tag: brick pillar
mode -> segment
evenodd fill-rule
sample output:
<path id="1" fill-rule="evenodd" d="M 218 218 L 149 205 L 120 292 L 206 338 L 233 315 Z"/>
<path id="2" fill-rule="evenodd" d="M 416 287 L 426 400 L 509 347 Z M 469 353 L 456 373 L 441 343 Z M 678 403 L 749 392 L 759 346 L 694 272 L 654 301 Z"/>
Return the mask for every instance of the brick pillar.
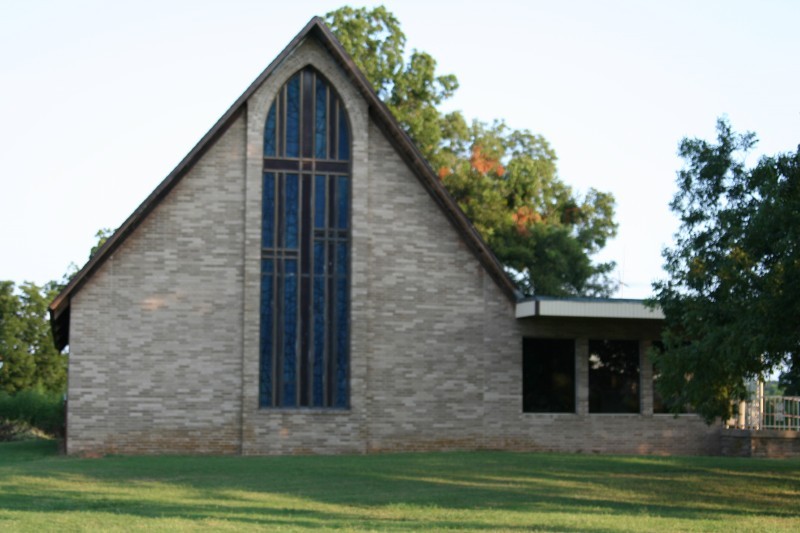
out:
<path id="1" fill-rule="evenodd" d="M 575 362 L 576 392 L 576 414 L 584 416 L 588 414 L 589 410 L 588 361 L 589 356 L 588 351 L 588 339 L 584 338 L 577 338 L 575 344 Z"/>
<path id="2" fill-rule="evenodd" d="M 647 353 L 652 344 L 651 340 L 643 340 L 639 342 L 640 360 L 640 412 L 642 415 L 653 416 L 653 370 L 652 363 L 647 355 Z"/>

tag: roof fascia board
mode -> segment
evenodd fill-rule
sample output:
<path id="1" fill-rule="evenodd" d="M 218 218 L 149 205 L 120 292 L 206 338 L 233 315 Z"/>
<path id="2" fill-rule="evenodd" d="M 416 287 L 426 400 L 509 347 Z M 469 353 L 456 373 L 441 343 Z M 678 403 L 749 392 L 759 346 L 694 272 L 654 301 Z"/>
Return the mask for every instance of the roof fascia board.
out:
<path id="1" fill-rule="evenodd" d="M 518 302 L 516 306 L 516 318 L 544 317 L 625 319 L 664 320 L 664 315 L 661 309 L 648 307 L 643 300 L 583 299 L 578 300 L 566 299 L 551 299 L 530 299 Z"/>

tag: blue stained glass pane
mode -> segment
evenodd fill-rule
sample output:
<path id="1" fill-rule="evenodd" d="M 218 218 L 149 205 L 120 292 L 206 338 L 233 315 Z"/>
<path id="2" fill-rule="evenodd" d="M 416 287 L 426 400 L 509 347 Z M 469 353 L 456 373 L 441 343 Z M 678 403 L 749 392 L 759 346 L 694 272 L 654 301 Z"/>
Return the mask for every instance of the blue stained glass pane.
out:
<path id="1" fill-rule="evenodd" d="M 286 157 L 299 157 L 300 133 L 300 77 L 299 74 L 290 79 L 287 85 L 286 139 Z"/>
<path id="2" fill-rule="evenodd" d="M 276 105 L 274 102 L 269 111 L 266 122 L 264 137 L 264 156 L 268 157 L 276 155 Z"/>
<path id="3" fill-rule="evenodd" d="M 325 82 L 321 79 L 317 77 L 316 84 L 316 101 L 315 124 L 315 154 L 316 158 L 327 159 L 327 147 L 326 143 L 327 139 L 327 115 L 326 104 L 327 88 Z"/>
<path id="4" fill-rule="evenodd" d="M 283 314 L 284 315 L 283 344 L 283 382 L 284 388 L 282 405 L 288 407 L 296 406 L 297 340 L 297 260 L 287 260 L 285 266 Z"/>
<path id="5" fill-rule="evenodd" d="M 344 243 L 339 243 L 336 247 L 336 272 L 337 276 L 347 276 L 348 246 Z"/>
<path id="6" fill-rule="evenodd" d="M 297 174 L 287 174 L 285 178 L 285 248 L 297 248 L 298 242 L 299 221 L 298 216 L 299 182 Z"/>
<path id="7" fill-rule="evenodd" d="M 314 275 L 324 275 L 325 267 L 325 248 L 324 241 L 320 240 L 316 240 L 314 244 Z"/>
<path id="8" fill-rule="evenodd" d="M 317 175 L 315 178 L 315 192 L 314 223 L 316 228 L 324 228 L 325 226 L 326 184 L 325 176 L 321 175 Z"/>
<path id="9" fill-rule="evenodd" d="M 259 400 L 262 406 L 299 407 L 300 381 L 310 386 L 308 402 L 312 407 L 349 407 L 349 285 L 350 247 L 346 237 L 350 224 L 350 183 L 347 176 L 331 175 L 303 176 L 272 171 L 264 173 L 262 205 L 262 245 L 265 250 L 261 264 L 260 353 Z M 318 159 L 336 159 L 347 162 L 351 157 L 349 128 L 343 103 L 322 78 L 305 71 L 289 80 L 268 112 L 264 126 L 264 157 L 295 158 L 301 157 L 301 148 Z M 311 267 L 311 280 L 300 277 L 301 263 L 304 271 Z M 275 259 L 275 248 L 288 250 Z M 314 146 L 301 146 L 308 139 Z M 308 348 L 308 353 L 300 352 L 300 346 Z"/>
<path id="10" fill-rule="evenodd" d="M 318 276 L 314 278 L 313 299 L 313 325 L 314 329 L 313 348 L 313 406 L 318 407 L 323 406 L 324 400 L 324 388 L 323 384 L 324 374 L 325 319 L 325 281 L 324 277 Z"/>
<path id="11" fill-rule="evenodd" d="M 337 179 L 336 193 L 337 199 L 337 228 L 348 228 L 349 212 L 349 195 L 348 191 L 349 184 L 347 176 L 338 176 Z"/>
<path id="12" fill-rule="evenodd" d="M 273 384 L 272 373 L 272 339 L 273 317 L 272 313 L 273 307 L 273 280 L 271 275 L 262 276 L 261 287 L 260 330 L 260 345 L 261 357 L 260 380 L 260 405 L 266 407 L 272 405 L 272 388 Z M 273 263 L 270 261 L 262 261 L 262 272 L 265 270 L 264 263 Z"/>
<path id="13" fill-rule="evenodd" d="M 269 172 L 264 174 L 262 206 L 262 246 L 265 248 L 272 248 L 274 245 L 274 224 L 275 194 L 275 178 L 274 173 Z"/>
<path id="14" fill-rule="evenodd" d="M 349 131 L 346 120 L 344 108 L 340 101 L 339 108 L 339 138 L 338 142 L 339 146 L 338 160 L 349 160 Z"/>
<path id="15" fill-rule="evenodd" d="M 348 405 L 348 329 L 348 309 L 347 278 L 338 278 L 336 282 L 336 302 L 335 302 L 337 321 L 335 327 L 335 340 L 337 348 L 337 359 L 335 380 L 336 384 L 335 407 L 347 407 Z"/>

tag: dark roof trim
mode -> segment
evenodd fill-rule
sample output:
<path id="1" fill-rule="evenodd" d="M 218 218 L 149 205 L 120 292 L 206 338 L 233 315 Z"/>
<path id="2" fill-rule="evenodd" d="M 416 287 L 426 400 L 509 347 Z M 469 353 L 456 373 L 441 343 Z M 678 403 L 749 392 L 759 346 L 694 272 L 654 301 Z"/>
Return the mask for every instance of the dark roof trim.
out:
<path id="1" fill-rule="evenodd" d="M 377 95 L 370 84 L 321 18 L 315 16 L 306 25 L 234 103 L 177 166 L 127 219 L 74 277 L 49 306 L 51 321 L 56 347 L 61 350 L 69 343 L 69 321 L 70 299 L 114 252 L 229 127 L 238 118 L 245 112 L 247 101 L 258 88 L 309 34 L 313 33 L 343 67 L 350 79 L 369 104 L 371 116 L 414 172 L 494 280 L 511 300 L 515 301 L 521 297 L 519 290 L 505 272 L 502 266 L 442 184 L 412 141 L 397 123 L 390 111 Z"/>

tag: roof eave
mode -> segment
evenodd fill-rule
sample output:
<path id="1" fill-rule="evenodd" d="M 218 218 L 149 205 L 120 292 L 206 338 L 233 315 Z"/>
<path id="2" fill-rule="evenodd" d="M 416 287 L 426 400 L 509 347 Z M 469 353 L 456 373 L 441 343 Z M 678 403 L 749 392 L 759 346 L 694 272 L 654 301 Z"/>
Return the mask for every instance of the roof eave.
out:
<path id="1" fill-rule="evenodd" d="M 534 297 L 518 301 L 515 314 L 518 319 L 545 317 L 596 319 L 641 320 L 664 321 L 664 315 L 660 308 L 649 306 L 645 300 L 598 298 L 568 298 Z"/>

